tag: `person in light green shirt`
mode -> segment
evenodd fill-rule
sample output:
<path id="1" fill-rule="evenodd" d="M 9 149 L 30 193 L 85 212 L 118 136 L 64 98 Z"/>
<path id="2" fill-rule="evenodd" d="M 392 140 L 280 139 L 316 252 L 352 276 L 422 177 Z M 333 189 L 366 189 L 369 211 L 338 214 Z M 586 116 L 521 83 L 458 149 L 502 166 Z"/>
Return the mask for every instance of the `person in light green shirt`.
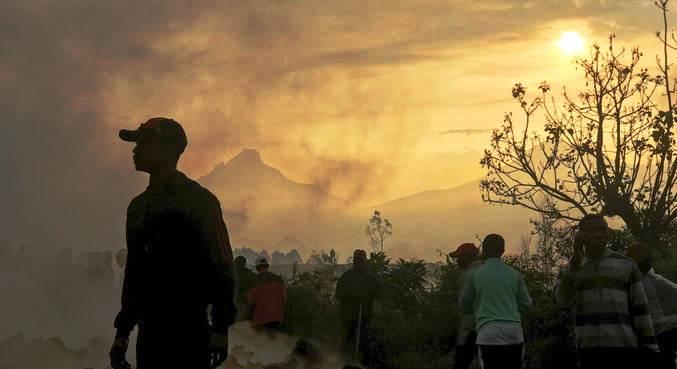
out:
<path id="1" fill-rule="evenodd" d="M 531 306 L 531 299 L 525 285 L 524 280 L 521 274 L 503 262 L 501 258 L 505 250 L 505 241 L 499 234 L 490 234 L 483 239 L 482 248 L 484 264 L 473 271 L 468 277 L 460 297 L 459 304 L 460 309 L 463 313 L 474 314 L 476 320 L 477 344 L 480 348 L 481 358 L 485 369 L 503 368 L 508 369 L 521 369 L 524 338 L 521 323 L 521 315 Z"/>

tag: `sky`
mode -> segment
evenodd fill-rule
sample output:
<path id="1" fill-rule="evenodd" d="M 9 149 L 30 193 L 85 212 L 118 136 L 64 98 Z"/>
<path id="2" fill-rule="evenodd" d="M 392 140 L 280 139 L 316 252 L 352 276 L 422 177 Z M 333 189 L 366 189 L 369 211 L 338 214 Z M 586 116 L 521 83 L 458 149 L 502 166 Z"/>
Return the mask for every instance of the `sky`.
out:
<path id="1" fill-rule="evenodd" d="M 358 205 L 368 206 L 427 190 L 453 187 L 484 176 L 478 161 L 488 146 L 491 129 L 500 126 L 504 112 L 516 109 L 509 90 L 518 81 L 535 91 L 539 81 L 549 80 L 556 91 L 580 83 L 580 71 L 557 43 L 564 32 L 579 32 L 586 48 L 615 32 L 618 45 L 641 46 L 649 63 L 659 48 L 654 33 L 662 24 L 652 1 L 551 0 L 535 1 L 494 0 L 402 1 L 394 0 L 288 1 L 158 1 L 7 0 L 0 2 L 0 170 L 4 173 L 1 199 L 0 238 L 24 242 L 97 244 L 121 232 L 127 202 L 145 187 L 146 177 L 131 170 L 131 146 L 116 139 L 119 128 L 133 128 L 152 116 L 169 116 L 184 124 L 190 142 L 179 168 L 196 179 L 245 148 L 258 149 L 265 161 L 296 181 L 315 184 Z"/>

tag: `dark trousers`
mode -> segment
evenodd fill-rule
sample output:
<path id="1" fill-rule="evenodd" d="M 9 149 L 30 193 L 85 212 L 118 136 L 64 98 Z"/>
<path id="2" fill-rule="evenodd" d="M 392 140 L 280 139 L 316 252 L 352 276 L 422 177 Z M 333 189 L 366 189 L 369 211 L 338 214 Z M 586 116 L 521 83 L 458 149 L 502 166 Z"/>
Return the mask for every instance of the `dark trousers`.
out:
<path id="1" fill-rule="evenodd" d="M 518 344 L 516 345 L 480 345 L 481 358 L 482 360 L 484 369 L 522 369 L 523 361 L 522 363 L 523 344 Z"/>
<path id="2" fill-rule="evenodd" d="M 637 361 L 640 351 L 634 348 L 586 348 L 578 350 L 579 366 L 580 369 L 617 369 L 650 368 L 655 367 L 644 361 L 641 366 L 636 366 Z"/>
<path id="3" fill-rule="evenodd" d="M 210 369 L 210 359 L 209 350 L 210 330 L 206 324 L 191 327 L 161 326 L 156 326 L 140 324 L 137 342 L 137 369 L 164 369 L 168 368 L 185 369 Z"/>
<path id="4" fill-rule="evenodd" d="M 468 335 L 463 345 L 457 345 L 455 349 L 454 362 L 452 369 L 468 369 L 474 360 L 477 356 L 476 333 L 474 331 Z"/>
<path id="5" fill-rule="evenodd" d="M 360 355 L 359 361 L 363 364 L 367 366 L 371 364 L 373 360 L 373 354 L 370 339 L 370 331 L 371 321 L 370 317 L 364 317 L 360 325 L 358 354 Z M 351 356 L 354 354 L 358 339 L 357 338 L 358 334 L 357 329 L 358 322 L 357 319 L 343 319 L 342 325 L 343 325 L 344 336 L 343 341 L 343 351 Z"/>
<path id="6" fill-rule="evenodd" d="M 676 354 L 675 353 L 677 350 L 677 329 L 673 329 L 660 334 L 657 337 L 661 352 L 660 359 L 660 369 L 677 369 L 677 365 L 675 365 Z"/>

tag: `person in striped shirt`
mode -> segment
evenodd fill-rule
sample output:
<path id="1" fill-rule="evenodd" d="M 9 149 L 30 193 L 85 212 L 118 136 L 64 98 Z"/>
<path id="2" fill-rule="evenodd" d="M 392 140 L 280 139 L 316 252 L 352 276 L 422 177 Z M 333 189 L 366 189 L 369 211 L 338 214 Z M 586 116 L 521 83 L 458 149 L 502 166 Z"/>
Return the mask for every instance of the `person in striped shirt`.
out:
<path id="1" fill-rule="evenodd" d="M 626 255 L 631 258 L 636 262 L 643 277 L 642 282 L 643 282 L 649 304 L 649 309 L 657 339 L 661 351 L 659 368 L 664 369 L 677 369 L 675 351 L 677 351 L 677 284 L 656 273 L 653 268 L 654 262 L 654 254 L 652 249 L 646 244 L 639 242 L 635 242 L 626 250 Z"/>
<path id="2" fill-rule="evenodd" d="M 609 235 L 607 222 L 601 215 L 589 214 L 580 220 L 574 244 L 574 250 L 569 266 L 555 290 L 555 301 L 562 308 L 575 307 L 575 323 L 576 343 L 580 368 L 633 368 L 639 357 L 645 353 L 658 351 L 646 295 L 642 282 L 642 276 L 635 262 L 627 257 L 607 249 Z"/>

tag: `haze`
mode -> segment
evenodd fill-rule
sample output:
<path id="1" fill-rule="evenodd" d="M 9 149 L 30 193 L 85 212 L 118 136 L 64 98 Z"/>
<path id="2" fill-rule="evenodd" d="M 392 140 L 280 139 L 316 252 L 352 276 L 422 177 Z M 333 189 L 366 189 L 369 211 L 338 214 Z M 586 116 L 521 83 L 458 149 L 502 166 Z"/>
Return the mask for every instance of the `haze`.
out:
<path id="1" fill-rule="evenodd" d="M 642 45 L 646 55 L 654 55 L 658 46 L 652 31 L 659 27 L 652 1 L 376 1 L 305 2 L 231 1 L 120 1 L 106 2 L 9 0 L 0 3 L 0 168 L 4 174 L 1 195 L 0 238 L 33 246 L 34 253 L 69 245 L 82 249 L 112 249 L 122 247 L 124 214 L 129 199 L 145 187 L 146 176 L 132 171 L 129 145 L 116 140 L 117 129 L 136 126 L 151 116 L 171 116 L 185 125 L 190 143 L 180 168 L 195 179 L 204 176 L 246 148 L 256 149 L 267 163 L 295 182 L 310 184 L 352 203 L 366 220 L 375 205 L 425 191 L 451 188 L 478 180 L 484 174 L 478 163 L 492 128 L 498 127 L 504 111 L 513 109 L 509 90 L 516 81 L 532 87 L 547 78 L 555 89 L 578 82 L 571 55 L 558 45 L 563 34 L 577 33 L 588 47 L 594 41 L 602 43 L 611 31 L 624 46 Z M 445 218 L 434 235 L 439 246 L 470 238 L 475 230 L 461 233 Z M 408 219 L 395 219 L 397 243 L 410 245 L 418 240 L 402 230 Z M 405 255 L 432 256 L 433 245 Z M 269 244 L 290 235 L 281 231 L 270 236 Z M 225 219 L 236 228 L 232 232 L 238 237 L 237 219 Z M 363 236 L 359 227 L 353 239 Z M 444 228 L 454 236 L 445 237 Z"/>

